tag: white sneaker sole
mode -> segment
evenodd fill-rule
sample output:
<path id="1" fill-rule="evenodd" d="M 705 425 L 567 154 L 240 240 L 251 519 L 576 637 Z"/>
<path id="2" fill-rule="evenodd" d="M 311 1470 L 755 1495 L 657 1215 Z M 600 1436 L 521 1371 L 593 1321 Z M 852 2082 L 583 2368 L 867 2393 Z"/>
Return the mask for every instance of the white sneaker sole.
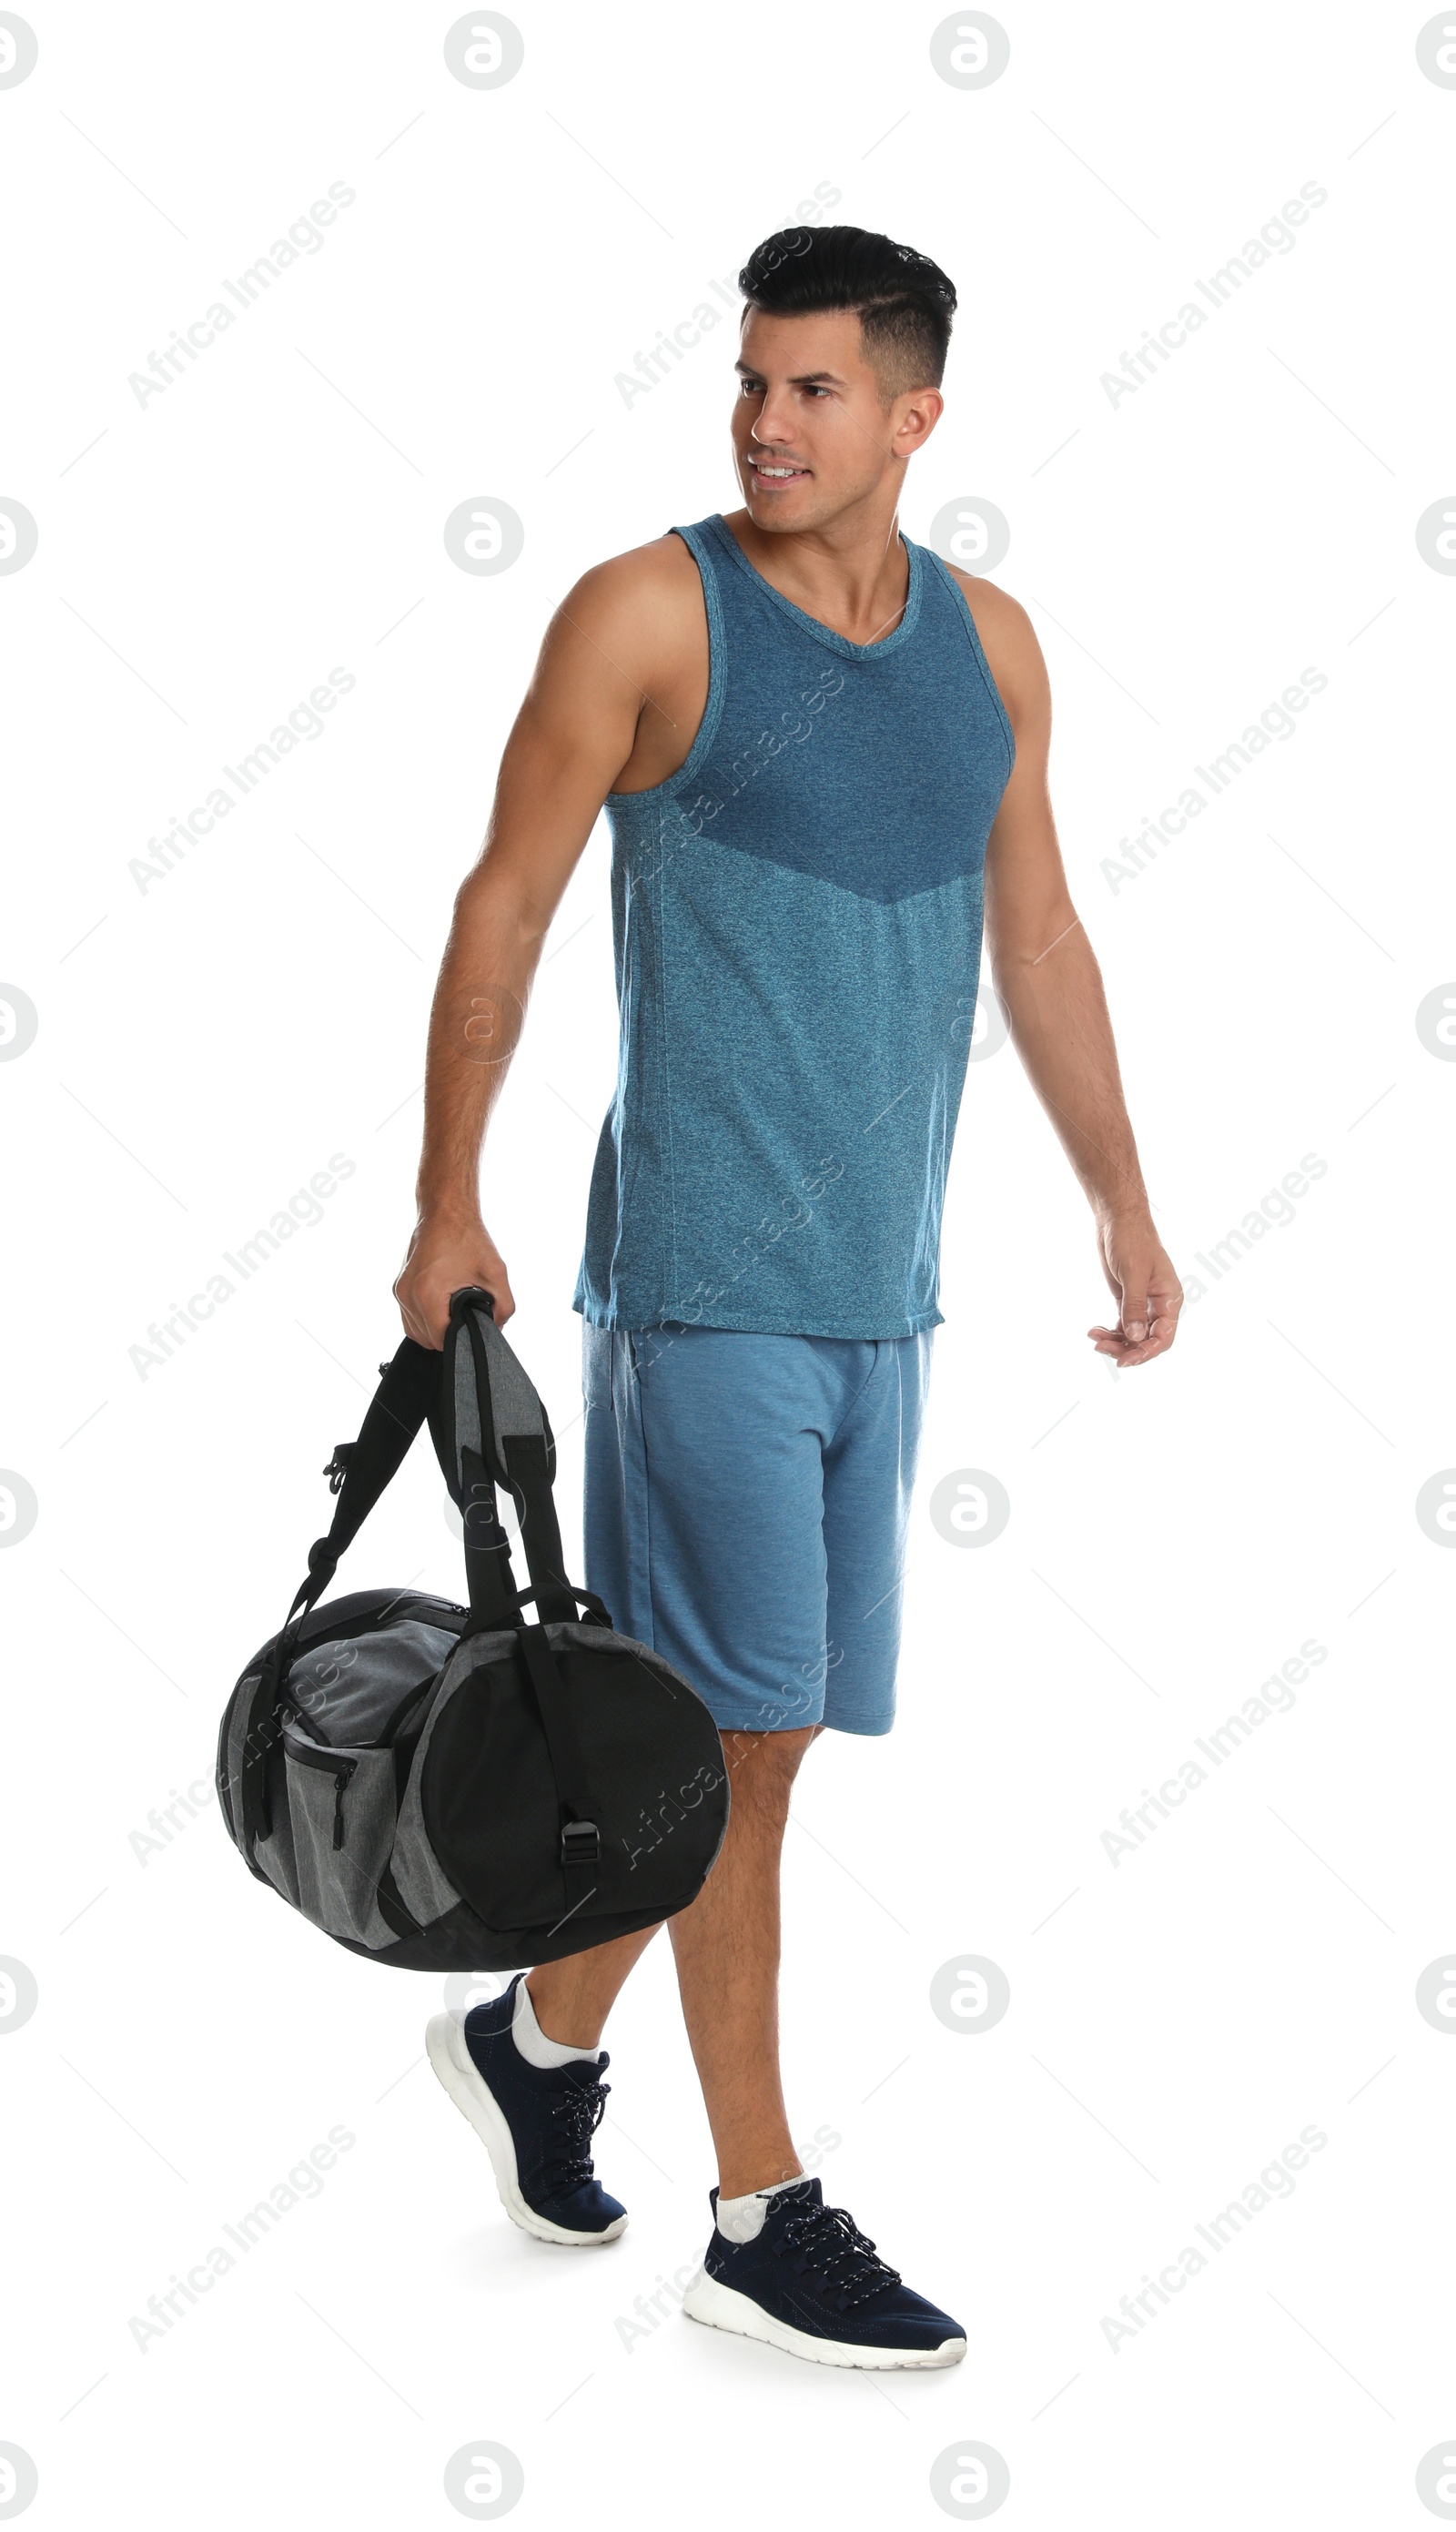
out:
<path id="1" fill-rule="evenodd" d="M 922 2370 L 946 2367 L 960 2362 L 966 2354 L 966 2340 L 959 2336 L 945 2340 L 935 2349 L 906 2352 L 824 2340 L 776 2320 L 749 2297 L 708 2276 L 701 2268 L 687 2289 L 681 2308 L 688 2317 L 704 2325 L 756 2339 L 816 2364 L 860 2370 Z"/>
<path id="2" fill-rule="evenodd" d="M 464 2014 L 458 2010 L 431 2017 L 425 2037 L 427 2058 L 444 2089 L 486 2146 L 501 2203 L 513 2223 L 540 2241 L 586 2247 L 599 2246 L 616 2239 L 629 2221 L 626 2213 L 599 2232 L 577 2231 L 555 2224 L 530 2208 L 520 2189 L 514 2144 L 508 2122 L 471 2057 L 463 2030 Z"/>

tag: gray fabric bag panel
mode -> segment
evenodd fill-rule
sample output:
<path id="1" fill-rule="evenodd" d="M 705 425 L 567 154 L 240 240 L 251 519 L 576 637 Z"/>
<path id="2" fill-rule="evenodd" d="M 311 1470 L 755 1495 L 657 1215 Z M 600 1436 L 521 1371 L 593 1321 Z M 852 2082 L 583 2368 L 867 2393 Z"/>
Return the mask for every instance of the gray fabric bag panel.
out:
<path id="1" fill-rule="evenodd" d="M 545 1630 L 548 1641 L 555 1648 L 564 1645 L 594 1651 L 609 1649 L 637 1658 L 645 1649 L 640 1641 L 593 1624 L 571 1620 L 548 1623 Z M 647 1647 L 652 1653 L 651 1671 L 655 1679 L 664 1673 L 697 1700 L 700 1692 L 655 1648 Z"/>
<path id="2" fill-rule="evenodd" d="M 246 1677 L 235 1694 L 228 1718 L 227 1756 L 227 1774 L 235 1815 L 235 1834 L 246 1747 L 248 1719 L 261 1675 L 253 1671 Z"/>
<path id="3" fill-rule="evenodd" d="M 298 1907 L 300 1903 L 299 1877 L 295 1854 L 292 1823 L 287 1804 L 279 1803 L 274 1805 L 272 1833 L 267 1839 L 259 1838 L 254 1841 L 253 1861 L 291 1905 Z"/>
<path id="4" fill-rule="evenodd" d="M 377 1882 L 389 1863 L 396 1825 L 396 1798 L 393 1752 L 384 1748 L 338 1749 L 339 1761 L 353 1762 L 349 1781 L 340 1795 L 333 1772 L 316 1764 L 317 1751 L 305 1735 L 286 1728 L 284 1738 L 288 1800 L 298 1887 L 297 1905 L 308 1918 L 330 1933 L 380 1949 L 397 1939 L 377 1909 Z M 343 1845 L 334 1846 L 336 1820 L 342 1816 Z M 259 1846 L 258 1861 L 264 1862 L 266 1850 Z M 313 1753 L 313 1762 L 297 1754 Z"/>
<path id="5" fill-rule="evenodd" d="M 292 1666 L 289 1688 L 306 1714 L 311 1732 L 334 1748 L 356 1748 L 378 1742 L 390 1717 L 413 1689 L 436 1677 L 459 1640 L 454 1634 L 414 1619 L 353 1640 L 332 1640 L 308 1648 Z"/>

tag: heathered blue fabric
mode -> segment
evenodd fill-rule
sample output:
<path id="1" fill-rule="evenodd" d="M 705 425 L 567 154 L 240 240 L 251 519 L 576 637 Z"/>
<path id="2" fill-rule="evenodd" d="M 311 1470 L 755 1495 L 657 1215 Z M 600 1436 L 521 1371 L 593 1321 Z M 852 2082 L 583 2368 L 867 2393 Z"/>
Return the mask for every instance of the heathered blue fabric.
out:
<path id="1" fill-rule="evenodd" d="M 945 1181 L 979 990 L 985 842 L 1014 759 L 1013 735 L 963 595 L 935 554 L 906 540 L 910 588 L 900 624 L 881 642 L 860 646 L 820 624 L 764 581 L 717 515 L 678 530 L 697 559 L 706 603 L 711 672 L 703 722 L 681 771 L 647 792 L 609 795 L 615 961 L 621 1022 L 618 1084 L 596 1150 L 575 1306 L 596 1325 L 637 1329 L 662 1323 L 868 1340 L 902 1337 L 938 1325 L 939 1244 Z"/>
<path id="2" fill-rule="evenodd" d="M 907 1534 L 931 1366 L 933 1334 L 868 1342 L 691 1327 L 623 1331 L 587 1324 L 583 1328 L 585 1574 L 588 1585 L 605 1601 L 617 1630 L 660 1651 L 697 1689 L 721 1730 L 781 1731 L 816 1724 L 858 1734 L 886 1734 L 894 1721 Z"/>

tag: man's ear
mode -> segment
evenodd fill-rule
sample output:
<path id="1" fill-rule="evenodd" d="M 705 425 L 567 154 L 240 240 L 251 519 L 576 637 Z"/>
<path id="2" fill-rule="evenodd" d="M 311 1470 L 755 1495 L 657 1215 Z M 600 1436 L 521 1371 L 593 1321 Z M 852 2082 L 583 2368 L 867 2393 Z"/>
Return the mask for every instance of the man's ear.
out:
<path id="1" fill-rule="evenodd" d="M 916 452 L 929 437 L 944 408 L 944 399 L 937 389 L 927 387 L 913 391 L 898 401 L 900 409 L 892 442 L 895 455 L 908 457 Z"/>

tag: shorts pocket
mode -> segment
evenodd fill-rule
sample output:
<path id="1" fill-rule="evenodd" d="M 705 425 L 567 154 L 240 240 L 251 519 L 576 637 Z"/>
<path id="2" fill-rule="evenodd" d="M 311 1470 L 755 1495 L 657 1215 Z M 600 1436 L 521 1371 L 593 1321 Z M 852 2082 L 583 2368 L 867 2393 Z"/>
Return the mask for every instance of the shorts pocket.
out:
<path id="1" fill-rule="evenodd" d="M 398 1818 L 398 1792 L 394 1750 L 387 1748 L 332 1748 L 285 1730 L 284 1745 L 287 1797 L 300 1911 L 330 1934 L 376 1945 L 379 1937 L 378 1884 L 392 1854 Z"/>

